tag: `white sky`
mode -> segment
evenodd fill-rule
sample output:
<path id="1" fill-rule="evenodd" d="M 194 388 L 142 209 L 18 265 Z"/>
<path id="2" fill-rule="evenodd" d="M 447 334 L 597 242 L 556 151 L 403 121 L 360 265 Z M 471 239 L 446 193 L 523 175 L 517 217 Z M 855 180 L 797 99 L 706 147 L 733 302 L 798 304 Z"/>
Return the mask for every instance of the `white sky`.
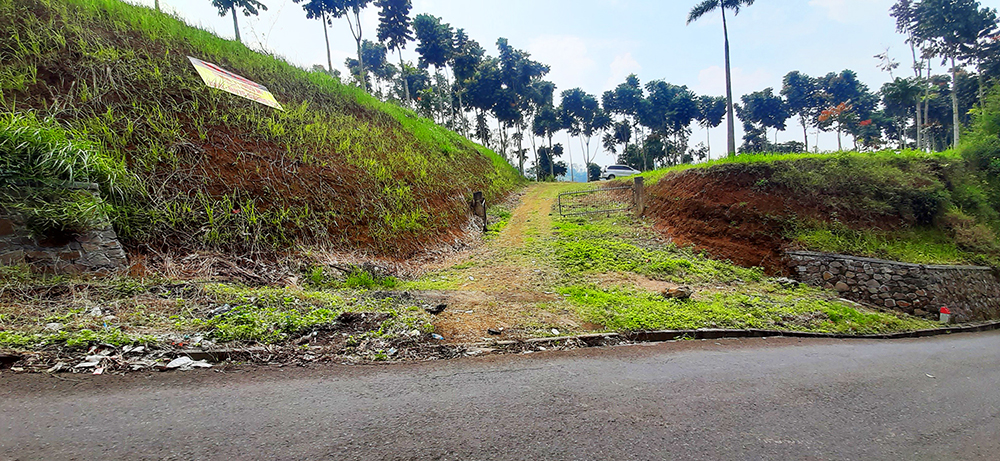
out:
<path id="1" fill-rule="evenodd" d="M 547 78 L 558 85 L 557 93 L 577 86 L 598 95 L 622 82 L 629 73 L 636 73 L 643 82 L 660 79 L 690 88 L 698 94 L 725 95 L 721 17 L 716 15 L 685 26 L 687 13 L 698 0 L 413 0 L 415 12 L 437 15 L 456 28 L 463 28 L 494 56 L 496 38 L 507 37 L 512 46 L 530 52 L 533 58 L 553 68 Z M 780 90 L 782 77 L 793 69 L 815 76 L 851 68 L 874 91 L 890 78 L 878 69 L 874 56 L 887 50 L 901 64 L 896 76 L 912 76 L 910 51 L 888 13 L 895 0 L 760 0 L 729 21 L 734 97 L 771 87 Z M 302 67 L 327 63 L 320 21 L 306 19 L 300 5 L 288 0 L 262 0 L 270 8 L 258 18 L 240 17 L 243 42 L 268 50 Z M 231 17 L 220 17 L 210 0 L 161 0 L 161 8 L 176 12 L 189 23 L 215 32 L 222 37 L 233 38 Z M 355 43 L 344 19 L 339 19 L 330 30 L 334 66 L 342 69 L 345 58 L 355 54 Z M 374 5 L 362 15 L 365 38 L 375 40 L 378 17 Z M 713 159 L 725 151 L 725 122 L 710 133 Z M 779 133 L 778 142 L 803 140 L 802 130 L 795 119 L 789 119 L 787 131 Z M 836 149 L 835 134 L 820 134 L 820 149 Z M 694 126 L 691 146 L 706 139 L 706 131 Z M 615 162 L 611 155 L 599 154 L 597 163 L 604 165 Z M 573 142 L 574 163 L 581 163 L 578 141 Z M 980 0 L 985 7 L 999 8 L 1000 0 Z M 415 60 L 412 43 L 403 57 Z M 151 7 L 154 0 L 131 0 Z M 810 133 L 810 147 L 818 138 Z M 737 138 L 743 133 L 737 120 Z"/>

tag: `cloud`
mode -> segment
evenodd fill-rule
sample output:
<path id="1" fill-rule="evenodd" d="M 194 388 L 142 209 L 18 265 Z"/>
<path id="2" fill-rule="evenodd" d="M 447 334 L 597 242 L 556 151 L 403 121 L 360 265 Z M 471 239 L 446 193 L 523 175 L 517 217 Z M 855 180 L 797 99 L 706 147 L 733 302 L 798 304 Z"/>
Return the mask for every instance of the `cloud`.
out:
<path id="1" fill-rule="evenodd" d="M 583 86 L 596 67 L 596 63 L 590 56 L 586 41 L 580 37 L 568 35 L 551 35 L 536 38 L 531 41 L 528 47 L 528 51 L 534 60 L 547 64 L 552 68 L 546 79 L 559 82 L 568 88 Z"/>
<path id="2" fill-rule="evenodd" d="M 643 67 L 635 60 L 630 52 L 626 52 L 625 54 L 616 56 L 610 65 L 610 75 L 604 89 L 611 90 L 621 83 L 625 81 L 626 77 L 631 74 L 639 74 Z"/>
<path id="3" fill-rule="evenodd" d="M 760 69 L 748 73 L 743 68 L 732 68 L 732 75 L 733 93 L 734 99 L 738 100 L 740 95 L 761 90 L 768 86 L 773 86 L 774 79 L 768 71 Z M 719 66 L 711 66 L 700 71 L 698 75 L 698 82 L 693 86 L 692 90 L 699 94 L 725 96 L 725 76 L 724 69 Z"/>

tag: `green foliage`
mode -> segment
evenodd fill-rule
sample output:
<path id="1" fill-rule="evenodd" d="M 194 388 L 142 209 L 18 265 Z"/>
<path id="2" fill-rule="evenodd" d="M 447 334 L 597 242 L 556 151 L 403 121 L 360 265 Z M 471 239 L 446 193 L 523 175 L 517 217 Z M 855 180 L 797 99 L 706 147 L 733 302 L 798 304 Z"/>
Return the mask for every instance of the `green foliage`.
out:
<path id="1" fill-rule="evenodd" d="M 147 336 L 133 336 L 126 333 L 117 328 L 110 328 L 98 331 L 83 329 L 76 331 L 66 331 L 39 333 L 31 334 L 18 331 L 0 331 L 0 348 L 19 349 L 28 349 L 53 345 L 62 345 L 68 348 L 78 349 L 100 344 L 108 344 L 119 347 L 125 345 L 146 344 L 155 342 L 155 338 Z"/>
<path id="2" fill-rule="evenodd" d="M 487 216 L 491 219 L 484 237 L 490 239 L 497 237 L 508 224 L 512 216 L 511 210 L 506 205 L 494 205 L 487 210 Z"/>
<path id="3" fill-rule="evenodd" d="M 742 268 L 727 262 L 710 259 L 689 249 L 646 242 L 646 246 L 641 246 L 643 242 L 637 235 L 618 225 L 614 220 L 629 219 L 621 216 L 595 220 L 585 218 L 565 219 L 558 221 L 556 248 L 556 259 L 560 267 L 569 273 L 588 273 L 629 272 L 644 275 L 652 278 L 683 283 L 753 281 L 760 280 L 763 275 L 761 270 Z"/>
<path id="4" fill-rule="evenodd" d="M 390 276 L 386 277 L 372 274 L 365 271 L 358 271 L 348 275 L 344 283 L 345 288 L 356 288 L 366 289 L 383 288 L 390 289 L 394 288 L 399 284 L 398 279 Z"/>
<path id="5" fill-rule="evenodd" d="M 191 319 L 191 323 L 217 340 L 268 344 L 279 343 L 305 333 L 312 329 L 333 324 L 341 313 L 348 312 L 374 312 L 388 314 L 389 319 L 377 330 L 366 334 L 384 337 L 390 337 L 400 332 L 414 330 L 427 331 L 432 330 L 423 311 L 404 305 L 400 305 L 391 299 L 345 299 L 338 295 L 326 291 L 306 290 L 287 288 L 251 288 L 220 284 L 207 286 L 206 291 L 220 303 L 225 302 L 236 306 L 226 313 L 207 320 Z"/>
<path id="6" fill-rule="evenodd" d="M 763 285 L 754 290 L 743 289 L 738 292 L 718 292 L 699 295 L 688 301 L 666 299 L 659 294 L 624 288 L 606 290 L 591 286 L 576 286 L 560 290 L 578 310 L 585 320 L 603 325 L 612 330 L 625 331 L 672 329 L 726 328 L 733 329 L 767 329 L 864 334 L 914 330 L 934 327 L 933 323 L 918 319 L 858 309 L 828 298 L 821 290 L 811 288 L 781 289 L 774 286 Z"/>
<path id="7" fill-rule="evenodd" d="M 34 112 L 22 113 L 0 113 L 0 179 L 5 180 L 50 184 L 62 182 L 97 182 L 106 193 L 120 196 L 136 181 L 121 162 L 116 162 L 103 153 L 99 146 L 70 133 L 53 119 L 39 120 Z"/>
<path id="8" fill-rule="evenodd" d="M 958 264 L 971 262 L 976 256 L 959 248 L 954 239 L 940 229 L 931 227 L 915 228 L 905 231 L 890 232 L 867 229 L 863 230 L 852 229 L 842 224 L 815 223 L 794 233 L 796 241 L 810 250 L 885 259 L 920 264 Z"/>
<path id="9" fill-rule="evenodd" d="M 23 218 L 31 236 L 40 239 L 55 235 L 76 234 L 100 227 L 106 222 L 111 207 L 88 191 L 57 189 L 32 189 L 10 196 L 10 202 L 4 194 L 0 193 L 0 205 L 18 214 Z"/>
<path id="10" fill-rule="evenodd" d="M 248 305 L 237 307 L 225 314 L 214 318 L 206 322 L 206 326 L 210 329 L 212 337 L 220 341 L 237 341 L 267 343 L 277 343 L 297 334 L 319 325 L 329 324 L 334 321 L 339 313 L 329 309 L 315 309 L 304 312 L 273 307 L 260 308 Z"/>

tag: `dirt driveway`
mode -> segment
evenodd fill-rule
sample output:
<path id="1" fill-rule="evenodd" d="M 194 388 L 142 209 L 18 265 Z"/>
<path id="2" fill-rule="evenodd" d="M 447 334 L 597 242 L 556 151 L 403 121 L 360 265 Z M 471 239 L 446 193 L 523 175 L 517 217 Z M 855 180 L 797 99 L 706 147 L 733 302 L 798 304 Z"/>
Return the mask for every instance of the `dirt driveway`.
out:
<path id="1" fill-rule="evenodd" d="M 573 188 L 580 188 L 579 184 L 541 183 L 528 186 L 501 232 L 478 248 L 450 259 L 423 279 L 422 284 L 431 289 L 415 290 L 414 295 L 429 302 L 448 304 L 446 310 L 436 317 L 435 329 L 449 343 L 467 343 L 490 339 L 515 339 L 532 336 L 563 334 L 598 330 L 600 326 L 581 322 L 567 304 L 552 288 L 561 276 L 554 264 L 551 248 L 543 243 L 553 239 L 553 206 L 560 192 Z M 489 334 L 489 329 L 503 334 Z M 442 289 L 432 289 L 439 284 Z"/>

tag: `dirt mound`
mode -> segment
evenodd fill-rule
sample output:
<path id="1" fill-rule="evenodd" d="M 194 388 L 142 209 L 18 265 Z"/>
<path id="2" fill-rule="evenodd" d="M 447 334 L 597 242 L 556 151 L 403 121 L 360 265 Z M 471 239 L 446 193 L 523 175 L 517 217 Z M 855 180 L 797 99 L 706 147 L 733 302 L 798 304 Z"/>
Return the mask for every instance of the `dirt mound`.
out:
<path id="1" fill-rule="evenodd" d="M 769 274 L 783 274 L 786 269 L 782 253 L 793 243 L 789 233 L 798 222 L 837 220 L 858 227 L 892 229 L 901 223 L 900 215 L 892 213 L 880 214 L 866 210 L 832 207 L 828 194 L 801 194 L 772 181 L 773 169 L 770 165 L 733 164 L 669 174 L 648 189 L 646 215 L 655 218 L 655 227 L 678 244 L 695 246 L 716 258 L 727 259 L 740 265 L 763 267 Z"/>

